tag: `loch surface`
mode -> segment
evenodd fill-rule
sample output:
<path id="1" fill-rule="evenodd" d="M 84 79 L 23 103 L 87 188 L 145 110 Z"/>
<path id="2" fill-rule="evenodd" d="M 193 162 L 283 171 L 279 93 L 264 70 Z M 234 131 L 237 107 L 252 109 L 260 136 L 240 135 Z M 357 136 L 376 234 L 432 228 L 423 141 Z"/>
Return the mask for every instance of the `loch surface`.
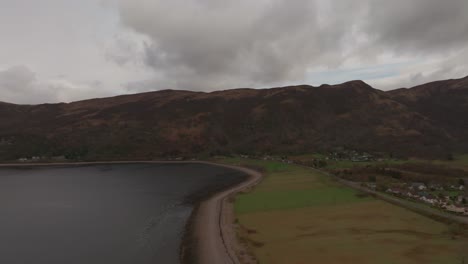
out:
<path id="1" fill-rule="evenodd" d="M 179 250 L 185 225 L 195 205 L 210 193 L 225 189 L 242 181 L 247 177 L 243 173 L 221 167 L 202 164 L 121 164 L 66 167 L 44 167 L 0 168 L 0 263 L 17 264 L 131 264 L 179 263 Z"/>

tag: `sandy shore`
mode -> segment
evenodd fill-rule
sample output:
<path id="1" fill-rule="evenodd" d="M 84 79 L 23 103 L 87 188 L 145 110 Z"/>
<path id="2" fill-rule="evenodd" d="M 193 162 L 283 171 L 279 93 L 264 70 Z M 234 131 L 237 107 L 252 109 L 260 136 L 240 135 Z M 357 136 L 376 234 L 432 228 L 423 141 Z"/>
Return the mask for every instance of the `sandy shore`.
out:
<path id="1" fill-rule="evenodd" d="M 235 170 L 245 173 L 249 176 L 247 180 L 227 190 L 218 193 L 200 204 L 191 219 L 192 223 L 189 231 L 194 232 L 190 235 L 195 241 L 195 248 L 190 249 L 197 251 L 193 253 L 196 263 L 211 264 L 235 264 L 246 263 L 239 260 L 237 252 L 243 250 L 242 246 L 238 243 L 234 223 L 235 218 L 233 204 L 229 199 L 233 197 L 238 193 L 254 186 L 260 182 L 262 178 L 262 173 L 246 168 L 202 161 L 110 161 L 108 162 L 86 162 L 64 163 L 22 163 L 0 164 L 1 167 L 40 166 L 69 166 L 92 165 L 119 164 L 159 164 L 178 163 L 183 164 L 192 163 L 205 164 L 215 166 L 219 166 Z"/>
<path id="2" fill-rule="evenodd" d="M 242 246 L 238 243 L 234 223 L 235 218 L 234 213 L 233 203 L 228 200 L 236 194 L 252 187 L 259 183 L 262 178 L 262 173 L 246 168 L 206 162 L 206 164 L 217 166 L 221 166 L 243 172 L 249 175 L 248 179 L 240 184 L 222 192 L 216 194 L 209 199 L 201 203 L 192 220 L 193 224 L 192 231 L 194 236 L 196 253 L 195 258 L 195 263 L 212 264 L 236 264 L 245 263 L 245 261 L 240 261 L 237 252 L 242 251 Z"/>

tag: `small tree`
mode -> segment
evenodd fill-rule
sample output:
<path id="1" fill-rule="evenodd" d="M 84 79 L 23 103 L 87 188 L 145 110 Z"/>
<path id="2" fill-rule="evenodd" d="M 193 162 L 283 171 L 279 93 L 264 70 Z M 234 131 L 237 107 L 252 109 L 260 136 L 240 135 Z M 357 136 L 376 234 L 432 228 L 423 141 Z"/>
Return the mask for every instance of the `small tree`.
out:
<path id="1" fill-rule="evenodd" d="M 464 179 L 459 179 L 458 184 L 464 186 L 465 186 L 465 182 Z"/>
<path id="2" fill-rule="evenodd" d="M 377 186 L 377 191 L 384 192 L 388 189 L 388 186 L 384 184 L 380 185 Z"/>
<path id="3" fill-rule="evenodd" d="M 447 156 L 447 160 L 449 161 L 453 161 L 454 159 L 454 157 L 452 153 L 449 153 Z"/>

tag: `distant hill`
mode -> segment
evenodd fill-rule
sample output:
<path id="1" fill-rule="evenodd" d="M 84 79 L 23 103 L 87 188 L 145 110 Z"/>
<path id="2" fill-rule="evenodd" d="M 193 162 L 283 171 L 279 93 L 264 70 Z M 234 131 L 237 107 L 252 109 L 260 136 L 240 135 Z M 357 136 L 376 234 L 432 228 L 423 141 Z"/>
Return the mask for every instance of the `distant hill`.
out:
<path id="1" fill-rule="evenodd" d="M 352 81 L 338 85 L 314 87 L 305 85 L 267 89 L 236 89 L 209 93 L 169 90 L 82 101 L 66 104 L 20 105 L 0 103 L 0 159 L 11 160 L 27 156 L 66 156 L 72 158 L 93 159 L 145 159 L 167 157 L 227 154 L 231 153 L 282 154 L 327 151 L 337 147 L 374 152 L 390 153 L 401 156 L 443 157 L 453 152 L 468 152 L 468 78 L 434 82 L 408 89 L 402 89 L 386 92 L 375 89 L 361 81 Z"/>

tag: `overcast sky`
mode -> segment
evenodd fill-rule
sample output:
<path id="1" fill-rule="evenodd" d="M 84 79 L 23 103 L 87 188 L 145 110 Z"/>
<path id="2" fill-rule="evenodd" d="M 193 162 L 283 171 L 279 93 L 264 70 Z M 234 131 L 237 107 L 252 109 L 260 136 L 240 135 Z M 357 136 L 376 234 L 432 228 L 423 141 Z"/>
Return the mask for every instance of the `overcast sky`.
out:
<path id="1" fill-rule="evenodd" d="M 243 87 L 260 88 L 297 84 L 319 85 L 325 83 L 334 84 L 356 79 L 362 79 L 376 88 L 385 90 L 412 86 L 435 80 L 465 77 L 468 73 L 468 0 L 283 0 L 4 0 L 0 0 L 0 101 L 23 103 L 67 102 L 90 98 L 165 89 L 179 89 L 208 91 Z"/>

